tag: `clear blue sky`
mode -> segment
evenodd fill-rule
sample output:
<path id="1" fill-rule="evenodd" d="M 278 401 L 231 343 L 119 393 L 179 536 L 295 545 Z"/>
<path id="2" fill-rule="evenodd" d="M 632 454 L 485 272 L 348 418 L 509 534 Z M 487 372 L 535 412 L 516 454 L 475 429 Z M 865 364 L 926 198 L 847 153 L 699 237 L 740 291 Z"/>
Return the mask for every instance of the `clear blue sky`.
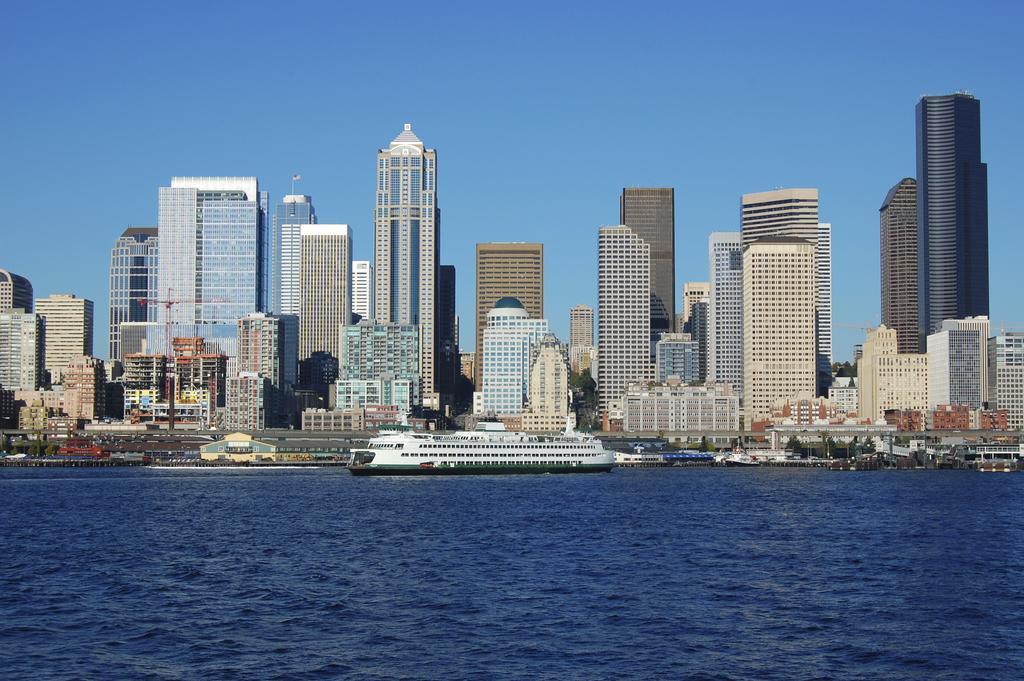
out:
<path id="1" fill-rule="evenodd" d="M 157 189 L 175 175 L 256 175 L 275 203 L 288 191 L 291 173 L 303 174 L 299 191 L 313 195 L 321 221 L 352 224 L 359 259 L 371 256 L 375 153 L 407 123 L 439 154 L 443 262 L 456 265 L 463 348 L 472 348 L 474 244 L 479 241 L 543 241 L 546 249 L 546 312 L 559 336 L 566 334 L 568 308 L 582 302 L 596 304 L 596 227 L 618 222 L 617 196 L 624 185 L 674 186 L 677 199 L 677 283 L 706 278 L 707 233 L 738 228 L 740 194 L 786 186 L 821 188 L 821 218 L 834 224 L 834 318 L 837 325 L 878 322 L 878 207 L 890 185 L 914 172 L 914 105 L 920 96 L 968 89 L 982 100 L 983 158 L 989 165 L 992 318 L 1024 324 L 1019 268 L 1023 239 L 1016 196 L 1024 182 L 1022 5 L 1008 2 L 764 3 L 509 3 L 499 8 L 482 3 L 50 3 L 6 5 L 0 44 L 5 89 L 0 108 L 0 183 L 4 200 L 0 265 L 30 277 L 38 296 L 71 291 L 97 303 L 95 352 L 106 355 L 108 249 L 125 226 L 157 224 Z M 847 359 L 863 332 L 838 326 L 834 354 Z"/>

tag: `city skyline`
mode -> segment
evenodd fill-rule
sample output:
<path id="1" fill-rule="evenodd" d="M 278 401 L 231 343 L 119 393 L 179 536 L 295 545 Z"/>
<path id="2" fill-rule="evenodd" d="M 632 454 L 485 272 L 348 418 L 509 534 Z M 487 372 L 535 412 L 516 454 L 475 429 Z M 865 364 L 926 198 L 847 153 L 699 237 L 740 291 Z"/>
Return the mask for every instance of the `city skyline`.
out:
<path id="1" fill-rule="evenodd" d="M 445 215 L 440 259 L 459 269 L 458 313 L 463 321 L 473 318 L 472 247 L 479 241 L 525 240 L 543 242 L 551 272 L 579 271 L 579 276 L 549 283 L 545 301 L 554 332 L 565 341 L 569 326 L 564 311 L 581 302 L 596 307 L 596 229 L 616 222 L 615 198 L 623 186 L 675 187 L 677 282 L 706 280 L 706 238 L 711 231 L 736 231 L 736 205 L 740 195 L 781 186 L 818 186 L 825 219 L 834 223 L 834 318 L 837 325 L 878 321 L 878 258 L 857 258 L 858 247 L 871 233 L 879 200 L 897 178 L 915 175 L 914 107 L 922 93 L 953 93 L 967 86 L 983 101 L 983 160 L 990 166 L 989 215 L 991 241 L 1013 244 L 1011 190 L 1023 173 L 1011 162 L 1022 142 L 1010 119 L 1017 103 L 999 69 L 984 68 L 1003 61 L 993 40 L 966 59 L 954 59 L 914 35 L 903 44 L 892 46 L 886 60 L 912 54 L 922 63 L 871 85 L 872 98 L 853 98 L 849 110 L 817 116 L 819 102 L 869 86 L 855 74 L 822 83 L 820 75 L 838 67 L 837 57 L 826 55 L 820 64 L 799 64 L 811 71 L 818 86 L 793 98 L 750 85 L 765 98 L 757 115 L 744 109 L 727 89 L 728 77 L 749 65 L 731 59 L 704 74 L 686 73 L 677 91 L 657 94 L 658 107 L 671 111 L 589 112 L 585 122 L 571 96 L 518 126 L 486 100 L 454 113 L 444 105 L 464 83 L 461 76 L 446 76 L 422 103 L 388 99 L 389 114 L 350 112 L 340 119 L 318 116 L 297 127 L 277 104 L 251 121 L 238 121 L 239 102 L 217 96 L 198 117 L 174 106 L 167 115 L 181 115 L 181 132 L 160 141 L 153 122 L 139 122 L 157 102 L 146 88 L 125 112 L 112 112 L 95 93 L 112 83 L 101 68 L 55 75 L 52 67 L 68 60 L 59 50 L 48 63 L 28 64 L 14 79 L 79 77 L 82 84 L 64 91 L 96 137 L 106 143 L 98 174 L 83 162 L 98 158 L 96 143 L 30 119 L 51 104 L 49 93 L 31 93 L 0 116 L 25 134 L 14 139 L 3 172 L 4 187 L 29 200 L 14 207 L 15 218 L 57 184 L 67 187 L 70 200 L 30 219 L 35 229 L 10 234 L 12 261 L 0 264 L 31 279 L 39 297 L 68 291 L 96 301 L 96 348 L 106 348 L 106 265 L 111 241 L 129 225 L 156 223 L 156 189 L 174 175 L 255 175 L 274 206 L 289 193 L 312 195 L 325 220 L 352 224 L 357 246 L 355 258 L 370 259 L 373 182 L 367 158 L 409 120 L 444 160 Z M 1021 319 L 1003 282 L 1010 277 L 1012 248 L 990 250 L 992 328 Z M 483 52 L 482 59 L 529 96 L 540 96 L 552 81 L 530 62 L 525 70 L 536 82 L 516 79 L 505 37 Z M 612 164 L 590 150 L 576 175 L 567 181 L 550 169 L 554 138 L 579 150 L 596 138 L 613 151 Z M 650 75 L 625 85 L 634 94 L 709 45 L 698 36 L 688 47 L 648 45 L 649 52 L 672 56 Z M 882 59 L 853 44 L 864 20 L 855 20 L 830 40 L 865 73 L 875 73 Z M 475 176 L 474 166 L 479 140 L 521 150 L 489 178 Z M 42 167 L 33 156 L 44 128 L 53 145 L 86 145 L 64 168 Z M 603 57 L 579 68 L 587 84 L 631 68 L 635 59 Z M 126 75 L 163 74 L 177 83 L 177 69 L 143 48 Z M 491 206 L 514 176 L 517 189 L 530 197 L 518 215 L 494 215 Z M 98 181 L 119 183 L 119 202 L 108 207 L 85 204 L 84 193 L 98 193 Z M 303 57 L 287 71 L 308 83 L 322 79 L 330 54 L 321 65 Z M 543 29 L 521 28 L 541 41 L 537 53 L 562 63 L 569 58 Z M 957 27 L 968 34 L 1006 30 L 1006 22 L 981 15 Z M 833 354 L 846 359 L 861 331 L 837 326 Z M 713 104 L 679 114 L 680 93 L 700 88 Z M 253 56 L 262 82 L 281 75 L 273 53 Z M 796 68 L 798 56 L 777 48 L 761 65 L 765 68 Z M 65 263 L 60 251 L 37 252 L 43 240 L 64 244 L 78 256 Z M 801 36 L 799 24 L 787 29 L 783 17 L 757 16 L 761 22 Z M 352 95 L 370 86 L 355 72 L 343 80 Z M 234 22 L 224 43 L 235 46 L 249 20 Z M 16 39 L 52 42 L 27 23 Z M 356 32 L 380 18 L 359 15 L 346 30 Z M 120 56 L 114 48 L 90 56 L 101 65 Z M 584 37 L 599 33 L 600 17 L 579 27 Z M 203 44 L 196 58 L 217 58 L 221 48 Z M 461 345 L 471 349 L 473 332 L 463 323 Z M 439 19 L 417 18 L 447 35 Z M 715 26 L 726 18 L 709 9 L 708 21 Z M 446 50 L 438 59 L 450 65 L 456 56 Z M 178 135 L 192 135 L 198 144 L 181 144 Z M 666 154 L 651 155 L 654 145 L 665 145 Z M 296 171 L 303 173 L 293 190 L 289 183 Z M 362 38 L 344 51 L 362 49 Z"/>

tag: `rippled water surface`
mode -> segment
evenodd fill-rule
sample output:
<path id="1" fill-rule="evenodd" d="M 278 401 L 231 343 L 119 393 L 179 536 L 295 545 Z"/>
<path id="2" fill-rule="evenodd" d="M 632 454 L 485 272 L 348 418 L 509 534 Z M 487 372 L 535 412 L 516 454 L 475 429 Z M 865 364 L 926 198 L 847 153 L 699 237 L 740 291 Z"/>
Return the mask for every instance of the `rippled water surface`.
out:
<path id="1" fill-rule="evenodd" d="M 965 472 L 833 473 L 823 471 L 710 469 L 617 471 L 601 475 L 399 479 L 352 478 L 343 470 L 0 470 L 0 677 L 7 679 L 131 678 L 136 679 L 350 678 L 355 679 L 688 679 L 1024 679 L 1024 476 Z"/>

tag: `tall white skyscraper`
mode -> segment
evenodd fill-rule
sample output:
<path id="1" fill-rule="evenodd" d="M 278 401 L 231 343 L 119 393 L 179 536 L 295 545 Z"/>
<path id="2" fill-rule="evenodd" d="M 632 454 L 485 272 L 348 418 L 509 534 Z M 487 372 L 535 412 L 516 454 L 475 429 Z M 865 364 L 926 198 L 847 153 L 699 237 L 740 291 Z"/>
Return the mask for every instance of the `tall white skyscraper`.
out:
<path id="1" fill-rule="evenodd" d="M 549 333 L 548 320 L 531 318 L 520 301 L 511 297 L 502 297 L 487 314 L 487 323 L 483 330 L 483 351 L 481 397 L 482 414 L 512 415 L 521 413 L 526 405 L 530 391 L 530 377 L 532 362 L 541 339 Z"/>
<path id="2" fill-rule="evenodd" d="M 315 224 L 317 220 L 311 197 L 307 195 L 286 195 L 276 207 L 274 217 L 274 230 L 276 234 L 276 250 L 274 260 L 274 278 L 275 284 L 272 298 L 275 302 L 276 310 L 282 314 L 299 314 L 301 305 L 300 281 L 301 261 L 301 225 Z"/>
<path id="3" fill-rule="evenodd" d="M 743 388 L 743 271 L 742 238 L 740 232 L 713 232 L 709 239 L 709 307 L 708 352 L 707 361 L 709 382 L 729 383 L 737 394 L 742 394 Z"/>
<path id="4" fill-rule="evenodd" d="M 171 322 L 195 324 L 224 323 L 234 327 L 238 319 L 254 311 L 264 311 L 267 300 L 268 266 L 267 194 L 258 190 L 256 177 L 173 177 L 170 186 L 159 189 L 159 217 L 158 289 L 160 298 L 168 296 L 177 301 L 170 309 Z M 160 322 L 165 313 L 161 307 Z"/>
<path id="5" fill-rule="evenodd" d="M 437 205 L 437 156 L 435 150 L 427 148 L 412 131 L 411 124 L 405 124 L 403 130 L 386 149 L 379 150 L 377 158 L 377 183 L 374 242 L 374 314 L 379 323 L 415 324 L 419 327 L 424 406 L 440 408 L 437 387 L 437 312 L 436 307 L 440 211 Z"/>
<path id="6" fill-rule="evenodd" d="M 743 293 L 744 411 L 746 415 L 746 426 L 749 430 L 753 422 L 770 417 L 776 401 L 812 396 L 816 388 L 815 284 L 815 246 L 805 240 L 792 237 L 763 237 L 746 246 L 743 255 Z"/>
<path id="7" fill-rule="evenodd" d="M 629 383 L 652 380 L 653 374 L 650 344 L 651 313 L 650 298 L 651 277 L 649 244 L 626 225 L 600 227 L 598 241 L 598 375 L 599 410 L 606 412 L 611 401 L 621 400 Z"/>
<path id="8" fill-rule="evenodd" d="M 340 351 L 340 327 L 349 325 L 351 320 L 351 299 L 350 294 L 352 241 L 348 225 L 317 224 L 301 226 L 301 263 L 300 284 L 301 294 L 299 320 L 299 361 L 309 358 L 313 353 L 326 351 L 337 357 Z"/>
<path id="9" fill-rule="evenodd" d="M 352 280 L 351 285 L 352 313 L 359 315 L 362 319 L 371 320 L 373 316 L 373 298 L 372 293 L 373 271 L 371 261 L 358 260 L 352 262 Z"/>
<path id="10" fill-rule="evenodd" d="M 819 222 L 819 194 L 817 188 L 793 188 L 746 194 L 741 197 L 741 225 L 743 246 L 747 246 L 755 240 L 767 236 L 795 237 L 806 240 L 815 246 L 815 286 L 816 308 L 815 323 L 816 345 L 816 389 L 819 394 L 826 394 L 831 377 L 832 336 L 831 283 L 831 224 Z"/>

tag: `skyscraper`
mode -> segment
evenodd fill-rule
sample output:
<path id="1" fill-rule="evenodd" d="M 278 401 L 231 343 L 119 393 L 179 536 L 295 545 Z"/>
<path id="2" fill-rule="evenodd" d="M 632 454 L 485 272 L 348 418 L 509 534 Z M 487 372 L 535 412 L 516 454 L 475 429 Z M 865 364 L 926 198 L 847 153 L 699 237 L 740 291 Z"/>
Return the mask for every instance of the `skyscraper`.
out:
<path id="1" fill-rule="evenodd" d="M 741 197 L 741 220 L 742 242 L 745 247 L 757 239 L 768 236 L 792 237 L 806 240 L 815 247 L 815 279 L 816 391 L 820 396 L 826 394 L 831 377 L 832 344 L 831 273 L 831 224 L 819 222 L 819 201 L 818 190 L 814 188 L 796 188 L 746 194 Z"/>
<path id="2" fill-rule="evenodd" d="M 158 300 L 157 279 L 158 251 L 157 228 L 145 227 L 129 227 L 116 241 L 111 252 L 109 288 L 109 359 L 120 359 L 120 325 L 124 322 L 140 322 L 155 321 L 159 306 L 148 302 Z"/>
<path id="3" fill-rule="evenodd" d="M 620 224 L 628 226 L 650 246 L 650 317 L 652 334 L 674 330 L 675 309 L 674 188 L 624 188 L 620 197 Z"/>
<path id="4" fill-rule="evenodd" d="M 22 311 L 21 307 L 6 311 L 0 311 L 0 386 L 7 390 L 34 390 L 44 385 L 45 350 L 45 326 L 41 315 Z"/>
<path id="5" fill-rule="evenodd" d="M 299 334 L 299 360 L 305 360 L 318 351 L 338 353 L 340 328 L 349 324 L 351 320 L 351 305 L 350 292 L 352 243 L 348 225 L 309 224 L 301 227 L 301 256 Z"/>
<path id="6" fill-rule="evenodd" d="M 482 380 L 480 406 L 483 414 L 514 415 L 522 413 L 530 393 L 531 366 L 540 342 L 550 332 L 546 319 L 531 318 L 521 302 L 511 297 L 505 297 L 498 300 L 487 315 L 487 324 L 483 331 Z"/>
<path id="7" fill-rule="evenodd" d="M 682 297 L 683 299 L 683 306 L 681 316 L 682 320 L 682 324 L 679 331 L 689 333 L 692 332 L 688 327 L 692 310 L 692 305 L 710 296 L 710 282 L 686 282 L 683 287 Z"/>
<path id="8" fill-rule="evenodd" d="M 746 247 L 743 254 L 743 297 L 744 407 L 747 429 L 755 421 L 770 417 L 776 401 L 803 396 L 813 396 L 816 388 L 815 285 L 815 249 L 812 243 L 799 238 L 771 236 L 755 240 Z"/>
<path id="9" fill-rule="evenodd" d="M 989 407 L 1007 411 L 1007 420 L 1010 428 L 1018 431 L 1024 429 L 1024 332 L 1002 332 L 988 340 Z"/>
<path id="10" fill-rule="evenodd" d="M 437 314 L 438 356 L 438 372 L 437 389 L 439 393 L 448 396 L 448 403 L 452 401 L 459 369 L 459 354 L 458 321 L 456 310 L 456 268 L 451 265 L 441 265 L 438 270 Z"/>
<path id="11" fill-rule="evenodd" d="M 477 243 L 476 248 L 476 347 L 477 357 L 482 357 L 483 343 L 483 332 L 489 312 L 500 298 L 510 297 L 519 300 L 530 317 L 536 319 L 544 318 L 544 278 L 543 243 Z M 479 391 L 482 384 L 482 363 L 477 364 L 476 386 Z"/>
<path id="12" fill-rule="evenodd" d="M 709 238 L 709 289 L 707 369 L 707 380 L 711 382 L 728 383 L 740 395 L 743 391 L 743 271 L 742 241 L 740 232 L 712 232 Z"/>
<path id="13" fill-rule="evenodd" d="M 968 94 L 959 93 L 951 95 L 923 97 L 916 106 L 919 317 L 922 338 L 940 329 L 944 320 L 989 314 L 987 166 L 981 159 L 980 101 Z"/>
<path id="14" fill-rule="evenodd" d="M 352 311 L 353 315 L 359 315 L 360 319 L 373 320 L 373 306 L 372 289 L 373 273 L 371 261 L 355 260 L 352 263 L 352 281 L 351 285 Z"/>
<path id="15" fill-rule="evenodd" d="M 377 177 L 374 244 L 374 314 L 380 323 L 415 324 L 419 326 L 424 405 L 433 408 L 440 408 L 436 385 L 437 323 L 436 299 L 440 244 L 440 211 L 437 204 L 437 155 L 435 150 L 426 148 L 407 123 L 387 149 L 378 150 L 376 171 Z"/>
<path id="16" fill-rule="evenodd" d="M 55 384 L 61 382 L 62 372 L 72 360 L 82 356 L 91 356 L 93 348 L 93 330 L 94 306 L 92 301 L 67 294 L 56 294 L 36 300 L 36 308 L 39 315 L 45 319 L 45 366 Z"/>
<path id="17" fill-rule="evenodd" d="M 5 312 L 15 309 L 21 309 L 27 312 L 33 312 L 33 289 L 29 279 L 0 268 L 0 312 Z"/>
<path id="18" fill-rule="evenodd" d="M 621 400 L 629 383 L 651 380 L 653 373 L 650 346 L 651 334 L 650 245 L 627 225 L 600 227 L 598 241 L 598 376 L 599 409 L 603 413 L 607 412 L 610 402 Z"/>
<path id="19" fill-rule="evenodd" d="M 584 304 L 573 306 L 570 311 L 570 346 L 583 347 L 591 347 L 594 343 L 594 315 L 593 308 Z"/>
<path id="20" fill-rule="evenodd" d="M 234 327 L 238 319 L 253 311 L 264 311 L 266 302 L 267 234 L 267 193 L 258 191 L 258 180 L 253 177 L 173 177 L 170 186 L 159 189 L 159 221 L 158 290 L 161 298 L 169 295 L 178 302 L 170 308 L 171 322 L 206 324 L 222 323 Z"/>
<path id="21" fill-rule="evenodd" d="M 928 397 L 929 409 L 935 410 L 939 405 L 958 405 L 976 409 L 982 408 L 985 394 L 983 379 L 987 382 L 988 367 L 984 360 L 987 353 L 988 339 L 984 337 L 981 328 L 972 324 L 961 324 L 962 320 L 944 320 L 939 331 L 929 335 L 926 340 L 929 376 L 928 381 Z"/>
<path id="22" fill-rule="evenodd" d="M 920 353 L 920 344 L 918 280 L 918 249 L 917 184 L 915 178 L 904 178 L 889 190 L 879 210 L 880 230 L 881 316 L 882 324 L 896 332 L 899 353 Z"/>
<path id="23" fill-rule="evenodd" d="M 300 279 L 301 267 L 301 225 L 315 224 L 317 220 L 311 197 L 307 195 L 286 195 L 276 207 L 273 220 L 275 233 L 272 242 L 276 243 L 272 257 L 273 265 L 273 283 L 271 293 L 274 311 L 284 314 L 299 314 L 301 306 Z"/>

